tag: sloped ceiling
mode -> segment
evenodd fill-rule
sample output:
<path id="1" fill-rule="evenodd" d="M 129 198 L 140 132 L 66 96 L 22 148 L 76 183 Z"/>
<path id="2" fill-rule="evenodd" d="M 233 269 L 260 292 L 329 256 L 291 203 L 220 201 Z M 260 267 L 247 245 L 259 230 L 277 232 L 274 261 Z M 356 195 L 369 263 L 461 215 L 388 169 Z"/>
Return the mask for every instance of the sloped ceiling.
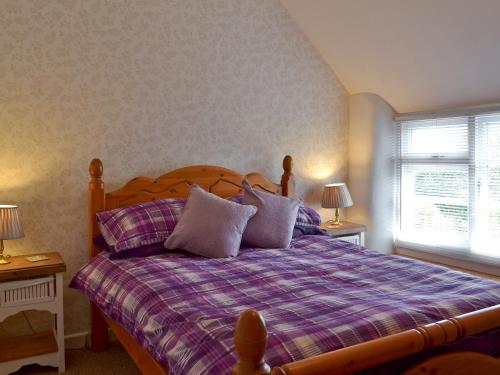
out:
<path id="1" fill-rule="evenodd" d="M 340 78 L 350 93 L 371 92 L 380 95 L 401 113 L 459 107 L 500 102 L 500 0 L 281 0 L 296 21 Z"/>

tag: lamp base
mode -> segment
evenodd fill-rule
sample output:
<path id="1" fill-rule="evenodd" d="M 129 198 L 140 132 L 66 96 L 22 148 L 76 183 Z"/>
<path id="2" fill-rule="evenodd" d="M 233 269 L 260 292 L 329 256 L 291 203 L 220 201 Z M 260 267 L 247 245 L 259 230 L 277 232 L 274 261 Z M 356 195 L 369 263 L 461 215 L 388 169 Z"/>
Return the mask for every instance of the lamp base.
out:
<path id="1" fill-rule="evenodd" d="M 326 223 L 326 227 L 331 228 L 335 228 L 339 226 L 341 226 L 344 224 L 340 221 L 334 220 L 328 220 Z"/>
<path id="2" fill-rule="evenodd" d="M 3 239 L 0 239 L 0 265 L 10 264 L 8 263 L 12 262 L 9 260 L 10 256 L 11 255 L 4 255 L 4 248 Z"/>
<path id="3" fill-rule="evenodd" d="M 334 228 L 342 225 L 342 223 L 340 220 L 339 209 L 337 208 L 335 208 L 335 219 L 327 221 L 326 226 L 330 228 Z"/>

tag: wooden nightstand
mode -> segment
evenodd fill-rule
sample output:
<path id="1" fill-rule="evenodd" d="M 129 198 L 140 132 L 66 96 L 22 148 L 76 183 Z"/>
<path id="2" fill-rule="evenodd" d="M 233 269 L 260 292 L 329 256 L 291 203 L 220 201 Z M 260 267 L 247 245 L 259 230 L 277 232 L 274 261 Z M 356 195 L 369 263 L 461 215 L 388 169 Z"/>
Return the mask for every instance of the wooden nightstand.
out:
<path id="1" fill-rule="evenodd" d="M 333 227 L 327 226 L 326 222 L 321 224 L 321 229 L 326 230 L 330 236 L 336 238 L 353 243 L 359 245 L 364 246 L 364 233 L 366 230 L 366 226 L 361 224 L 354 223 L 346 221 L 343 221 L 341 225 Z"/>
<path id="2" fill-rule="evenodd" d="M 16 371 L 24 365 L 37 363 L 41 365 L 58 367 L 58 372 L 65 372 L 64 340 L 63 299 L 63 274 L 66 270 L 66 265 L 58 253 L 43 253 L 50 259 L 36 262 L 29 262 L 25 256 L 16 256 L 11 258 L 11 263 L 0 266 L 0 322 L 10 316 L 23 311 L 32 309 L 52 312 L 53 316 L 53 330 L 44 332 L 38 332 L 31 335 L 8 338 L 0 340 L 0 374 L 8 374 Z"/>

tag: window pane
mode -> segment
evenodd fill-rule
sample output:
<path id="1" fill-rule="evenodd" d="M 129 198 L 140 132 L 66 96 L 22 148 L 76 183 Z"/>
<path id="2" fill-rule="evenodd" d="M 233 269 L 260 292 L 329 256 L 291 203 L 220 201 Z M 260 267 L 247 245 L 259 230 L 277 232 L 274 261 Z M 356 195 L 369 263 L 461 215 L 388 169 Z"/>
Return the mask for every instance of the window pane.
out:
<path id="1" fill-rule="evenodd" d="M 468 188 L 469 182 L 468 165 L 415 164 L 402 165 L 401 188 L 401 225 L 399 239 L 410 242 L 432 245 L 443 245 L 449 247 L 468 247 L 469 217 L 469 197 Z"/>
<path id="2" fill-rule="evenodd" d="M 400 123 L 399 165 L 401 169 L 399 184 L 400 202 L 400 227 L 397 239 L 403 242 L 427 245 L 436 248 L 455 248 L 500 259 L 500 113 L 462 117 L 409 121 Z"/>
<path id="3" fill-rule="evenodd" d="M 495 257 L 500 257 L 500 115 L 477 116 L 476 123 L 477 144 L 476 149 L 476 203 L 475 228 L 472 240 L 472 252 Z"/>
<path id="4" fill-rule="evenodd" d="M 468 157 L 468 118 L 459 118 L 436 119 L 406 122 L 402 124 L 402 138 L 401 149 L 403 158 L 436 158 L 441 157 L 460 158 L 464 158 Z"/>

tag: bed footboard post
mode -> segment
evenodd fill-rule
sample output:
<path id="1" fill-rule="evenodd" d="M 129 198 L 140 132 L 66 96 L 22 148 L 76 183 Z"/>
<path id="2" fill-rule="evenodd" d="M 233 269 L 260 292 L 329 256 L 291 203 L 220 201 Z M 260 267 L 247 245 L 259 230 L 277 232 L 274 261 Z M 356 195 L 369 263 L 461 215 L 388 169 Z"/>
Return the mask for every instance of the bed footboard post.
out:
<path id="1" fill-rule="evenodd" d="M 295 197 L 295 180 L 294 175 L 292 171 L 293 165 L 293 160 L 290 155 L 286 155 L 283 160 L 283 166 L 284 172 L 281 179 L 281 188 L 283 196 L 291 197 Z"/>
<path id="2" fill-rule="evenodd" d="M 263 317 L 257 312 L 253 310 L 247 310 L 240 315 L 237 322 L 234 340 L 239 359 L 232 371 L 232 375 L 261 375 L 270 374 L 270 367 L 264 360 L 264 356 L 267 344 L 267 331 Z"/>
<path id="3" fill-rule="evenodd" d="M 94 352 L 101 352 L 107 349 L 108 345 L 108 327 L 106 322 L 99 308 L 91 302 L 91 319 L 90 342 L 90 349 Z"/>
<path id="4" fill-rule="evenodd" d="M 96 213 L 105 209 L 105 199 L 104 184 L 102 180 L 103 170 L 102 162 L 98 159 L 93 159 L 89 166 L 89 170 L 90 180 L 88 186 L 88 235 L 89 257 L 90 259 L 99 253 L 99 249 L 93 244 L 93 238 L 99 234 L 99 230 L 96 219 Z M 92 351 L 101 351 L 105 350 L 108 344 L 108 327 L 99 309 L 93 304 L 91 304 L 91 319 L 90 342 L 90 347 Z"/>

